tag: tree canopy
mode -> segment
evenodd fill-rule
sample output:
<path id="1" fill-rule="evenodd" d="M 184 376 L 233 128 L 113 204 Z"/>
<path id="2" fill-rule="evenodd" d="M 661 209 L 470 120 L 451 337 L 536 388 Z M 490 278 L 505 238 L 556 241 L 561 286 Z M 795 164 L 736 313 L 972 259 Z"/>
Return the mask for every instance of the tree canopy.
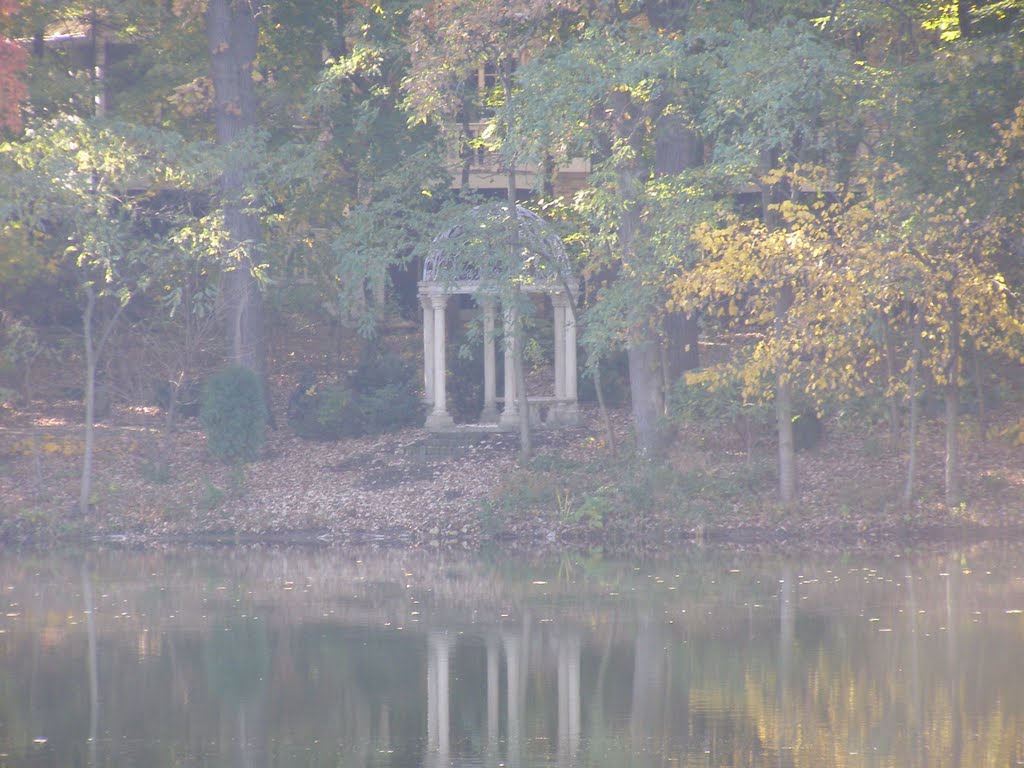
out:
<path id="1" fill-rule="evenodd" d="M 505 211 L 514 211 L 530 167 L 536 210 L 557 221 L 587 286 L 577 308 L 589 375 L 620 351 L 627 355 L 637 453 L 658 459 L 671 437 L 667 422 L 673 386 L 718 387 L 775 408 L 781 499 L 791 502 L 798 492 L 792 428 L 799 415 L 870 397 L 886 402 L 894 436 L 925 390 L 941 393 L 947 425 L 947 500 L 955 505 L 959 401 L 978 365 L 998 360 L 1021 364 L 1021 292 L 1024 280 L 1024 1 L 906 2 L 582 0 L 274 0 L 259 6 L 242 0 L 108 1 L 93 3 L 0 0 L 0 157 L 11 181 L 0 193 L 0 309 L 25 315 L 43 294 L 80 309 L 91 285 L 141 307 L 174 306 L 186 275 L 216 297 L 224 320 L 224 358 L 266 372 L 264 303 L 374 334 L 395 303 L 395 275 L 422 254 L 445 216 L 479 206 L 481 200 L 454 194 L 461 156 L 486 149 L 510 177 Z M 585 187 L 556 193 L 560 165 L 576 157 L 589 169 Z M 727 344 L 727 359 L 700 359 L 697 335 Z M 908 488 L 913 486 L 914 427 L 907 424 Z M 468 137 L 470 119 L 486 127 Z M 508 253 L 518 259 L 513 226 Z"/>

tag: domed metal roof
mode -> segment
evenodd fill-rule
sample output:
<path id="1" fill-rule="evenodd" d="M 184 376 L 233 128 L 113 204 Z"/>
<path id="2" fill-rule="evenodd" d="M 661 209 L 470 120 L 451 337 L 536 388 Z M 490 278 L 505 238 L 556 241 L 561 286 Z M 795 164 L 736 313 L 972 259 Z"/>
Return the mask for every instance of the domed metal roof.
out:
<path id="1" fill-rule="evenodd" d="M 435 237 L 424 261 L 423 282 L 474 282 L 507 276 L 515 271 L 507 251 L 508 205 L 480 205 L 471 209 L 445 230 Z M 559 237 L 551 231 L 540 216 L 521 206 L 516 206 L 516 216 L 519 232 L 519 253 L 515 256 L 521 276 L 530 276 L 534 282 L 555 282 L 562 276 L 569 278 L 572 272 L 569 258 Z"/>

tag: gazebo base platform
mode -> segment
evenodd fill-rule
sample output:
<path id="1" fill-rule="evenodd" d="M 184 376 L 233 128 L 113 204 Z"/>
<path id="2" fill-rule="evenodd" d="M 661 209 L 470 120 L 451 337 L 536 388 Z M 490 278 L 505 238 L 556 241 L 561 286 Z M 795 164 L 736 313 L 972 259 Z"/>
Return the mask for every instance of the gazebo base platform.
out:
<path id="1" fill-rule="evenodd" d="M 532 429 L 543 429 L 575 427 L 580 423 L 578 406 L 576 402 L 552 397 L 533 397 L 528 399 L 529 420 Z M 520 413 L 494 415 L 486 413 L 481 415 L 481 421 L 471 424 L 455 424 L 447 413 L 440 416 L 432 412 L 428 415 L 424 428 L 429 433 L 481 433 L 510 432 L 518 430 Z"/>
<path id="2" fill-rule="evenodd" d="M 446 431 L 431 432 L 423 439 L 410 446 L 407 450 L 410 457 L 419 461 L 436 461 L 467 457 L 474 451 L 487 444 L 515 440 L 507 431 L 497 429 L 497 424 L 471 425 L 458 425 Z"/>

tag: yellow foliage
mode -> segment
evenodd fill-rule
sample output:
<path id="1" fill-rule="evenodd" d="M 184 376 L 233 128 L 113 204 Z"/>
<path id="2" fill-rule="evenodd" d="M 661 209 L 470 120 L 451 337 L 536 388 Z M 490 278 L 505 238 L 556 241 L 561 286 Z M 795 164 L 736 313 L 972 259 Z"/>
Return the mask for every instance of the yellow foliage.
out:
<path id="1" fill-rule="evenodd" d="M 885 175 L 890 186 L 885 197 L 869 186 L 856 196 L 841 188 L 824 197 L 803 193 L 771 207 L 769 221 L 734 219 L 717 226 L 707 223 L 695 228 L 691 236 L 704 257 L 695 267 L 680 274 L 672 285 L 672 306 L 705 311 L 709 308 L 740 331 L 759 331 L 749 355 L 729 373 L 744 383 L 745 394 L 753 396 L 776 376 L 787 378 L 816 398 L 861 394 L 870 382 L 890 392 L 894 382 L 871 382 L 873 366 L 884 358 L 877 335 L 868 330 L 891 313 L 902 314 L 904 324 L 916 317 L 922 329 L 922 365 L 939 384 L 949 377 L 953 323 L 981 349 L 1020 359 L 1021 351 L 1013 346 L 1024 333 L 1024 320 L 1001 275 L 993 267 L 1005 240 L 1020 230 L 1019 223 L 989 211 L 976 210 L 977 204 L 959 188 L 940 194 L 918 194 L 899 188 L 903 174 L 897 167 Z M 812 168 L 797 168 L 769 173 L 761 183 L 786 184 L 786 189 L 821 190 L 825 173 Z M 1009 135 L 1024 136 L 1024 106 L 1013 124 L 1002 129 Z M 735 297 L 743 295 L 742 315 Z"/>
<path id="2" fill-rule="evenodd" d="M 1003 437 L 1011 441 L 1012 444 L 1018 446 L 1024 446 L 1024 418 L 1019 423 L 1013 424 L 1002 430 L 998 433 L 1000 437 Z"/>
<path id="3" fill-rule="evenodd" d="M 35 439 L 31 436 L 20 439 L 11 444 L 7 451 L 8 455 L 23 456 L 32 456 L 38 453 L 50 456 L 60 456 L 71 457 L 81 455 L 84 449 L 81 439 L 71 436 L 57 437 L 51 434 L 47 433 L 39 436 Z"/>

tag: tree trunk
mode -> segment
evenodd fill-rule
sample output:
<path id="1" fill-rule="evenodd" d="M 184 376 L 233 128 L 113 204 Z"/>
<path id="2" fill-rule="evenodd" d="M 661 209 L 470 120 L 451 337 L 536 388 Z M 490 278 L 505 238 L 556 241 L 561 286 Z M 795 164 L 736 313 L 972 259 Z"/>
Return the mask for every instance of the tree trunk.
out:
<path id="1" fill-rule="evenodd" d="M 792 387 L 782 351 L 777 351 L 776 370 L 776 393 L 775 397 L 778 440 L 779 486 L 780 498 L 783 504 L 789 504 L 796 500 L 797 486 L 795 447 L 793 424 L 794 409 Z M 776 327 L 776 338 L 780 339 L 785 316 L 793 300 L 791 288 L 787 285 L 780 288 L 776 303 L 775 323 Z"/>
<path id="2" fill-rule="evenodd" d="M 520 453 L 523 458 L 530 458 L 532 454 L 532 439 L 529 420 L 530 415 L 523 356 L 524 351 L 522 313 L 517 310 L 514 314 L 513 335 L 514 352 L 513 359 L 513 372 L 519 403 L 519 421 Z M 517 183 L 514 158 L 506 155 L 507 171 L 507 203 L 509 211 L 509 227 L 508 240 L 510 260 L 510 266 L 515 265 L 519 255 L 519 235 L 517 209 Z M 512 76 L 513 60 L 509 56 L 502 61 L 502 82 L 505 104 L 511 104 L 512 92 Z M 514 293 L 514 301 L 518 304 L 521 298 L 521 293 L 517 288 Z"/>
<path id="3" fill-rule="evenodd" d="M 78 509 L 83 515 L 89 512 L 91 491 L 92 469 L 94 455 L 97 388 L 96 384 L 99 362 L 107 342 L 125 306 L 120 304 L 110 317 L 101 322 L 98 331 L 96 317 L 97 303 L 100 298 L 97 294 L 93 284 L 89 283 L 85 287 L 86 305 L 83 311 L 83 329 L 86 365 L 86 370 L 84 399 L 85 413 L 83 458 Z"/>
<path id="4" fill-rule="evenodd" d="M 971 35 L 970 3 L 966 0 L 958 0 L 957 5 L 957 13 L 961 39 L 968 39 Z"/>
<path id="5" fill-rule="evenodd" d="M 97 358 L 94 335 L 94 315 L 96 303 L 96 295 L 93 286 L 86 286 L 86 304 L 83 314 L 83 328 L 86 364 L 86 373 L 84 399 L 85 413 L 83 459 L 79 498 L 79 510 L 82 515 L 89 513 L 95 434 L 94 426 L 95 412 L 95 388 L 97 364 Z"/>
<path id="6" fill-rule="evenodd" d="M 952 298 L 949 323 L 950 346 L 945 388 L 946 453 L 945 460 L 945 499 L 948 507 L 955 507 L 961 503 L 961 494 L 959 474 L 959 447 L 958 438 L 959 404 L 960 323 L 958 302 Z"/>
<path id="7" fill-rule="evenodd" d="M 775 399 L 778 445 L 779 491 L 781 503 L 787 505 L 795 501 L 797 492 L 797 475 L 793 424 L 794 408 L 792 385 L 789 375 L 784 347 L 785 322 L 787 314 L 794 300 L 793 287 L 783 279 L 776 296 L 774 319 L 774 335 L 777 347 L 775 354 Z M 777 216 L 771 210 L 771 203 L 777 199 L 781 190 L 762 184 L 761 191 L 762 219 L 767 229 L 775 228 Z M 775 152 L 766 150 L 761 153 L 761 172 L 766 173 L 777 165 Z"/>
<path id="8" fill-rule="evenodd" d="M 605 433 L 605 437 L 609 452 L 614 457 L 617 453 L 615 437 L 605 400 L 602 381 L 600 373 L 600 361 L 598 361 L 594 368 L 593 376 L 596 395 L 598 403 L 600 416 Z"/>
<path id="9" fill-rule="evenodd" d="M 700 135 L 685 125 L 682 114 L 674 113 L 662 115 L 655 126 L 655 152 L 654 171 L 656 175 L 677 175 L 688 169 L 697 167 L 703 163 L 704 145 Z M 698 317 L 696 313 L 687 314 L 681 311 L 667 313 L 663 328 L 666 348 L 664 377 L 669 387 L 686 371 L 699 368 L 698 327 Z"/>
<path id="10" fill-rule="evenodd" d="M 987 441 L 988 433 L 986 396 L 985 397 L 984 375 L 980 351 L 976 343 L 972 341 L 970 347 L 971 351 L 972 373 L 977 401 L 979 434 L 981 442 Z"/>
<path id="11" fill-rule="evenodd" d="M 920 417 L 920 407 L 918 393 L 919 372 L 922 354 L 921 345 L 921 334 L 923 321 L 920 311 L 916 312 L 912 330 L 914 340 L 909 375 L 908 394 L 910 405 L 910 414 L 908 428 L 909 445 L 906 483 L 904 491 L 904 503 L 908 506 L 913 502 L 917 467 L 917 439 Z"/>
<path id="12" fill-rule="evenodd" d="M 899 426 L 898 405 L 895 388 L 896 372 L 896 346 L 894 334 L 887 315 L 883 312 L 882 316 L 884 344 L 886 352 L 887 392 L 890 447 L 890 452 L 895 453 L 898 447 L 899 433 Z"/>
<path id="13" fill-rule="evenodd" d="M 225 226 L 228 234 L 227 257 L 221 283 L 221 298 L 226 324 L 227 352 L 232 363 L 252 369 L 265 380 L 267 372 L 264 318 L 262 298 L 254 272 L 258 262 L 255 258 L 262 239 L 262 229 L 256 213 L 245 199 L 251 183 L 252 173 L 238 144 L 255 125 L 255 101 L 252 73 L 258 42 L 258 28 L 254 5 L 247 0 L 208 0 L 206 15 L 206 29 L 215 97 L 216 132 L 218 145 L 233 152 L 221 180 Z"/>
<path id="14" fill-rule="evenodd" d="M 665 449 L 663 378 L 661 374 L 659 341 L 654 332 L 647 324 L 646 316 L 641 315 L 630 319 L 632 325 L 628 338 L 628 364 L 636 449 L 638 456 L 657 460 Z M 617 174 L 617 190 L 623 205 L 619 225 L 618 239 L 622 263 L 628 264 L 635 258 L 635 244 L 641 225 L 641 212 L 638 200 L 640 180 L 645 176 L 639 161 L 631 158 L 620 162 Z M 635 125 L 636 118 L 629 116 L 632 108 L 626 94 L 618 94 L 615 110 L 621 117 L 617 132 L 621 136 L 630 136 L 632 144 L 639 145 L 641 132 Z"/>
<path id="15" fill-rule="evenodd" d="M 628 351 L 628 360 L 630 387 L 637 453 L 644 458 L 658 459 L 663 453 L 666 445 L 664 425 L 664 403 L 662 395 L 660 368 L 660 355 L 657 341 L 646 335 L 643 330 L 635 330 L 631 333 Z"/>

